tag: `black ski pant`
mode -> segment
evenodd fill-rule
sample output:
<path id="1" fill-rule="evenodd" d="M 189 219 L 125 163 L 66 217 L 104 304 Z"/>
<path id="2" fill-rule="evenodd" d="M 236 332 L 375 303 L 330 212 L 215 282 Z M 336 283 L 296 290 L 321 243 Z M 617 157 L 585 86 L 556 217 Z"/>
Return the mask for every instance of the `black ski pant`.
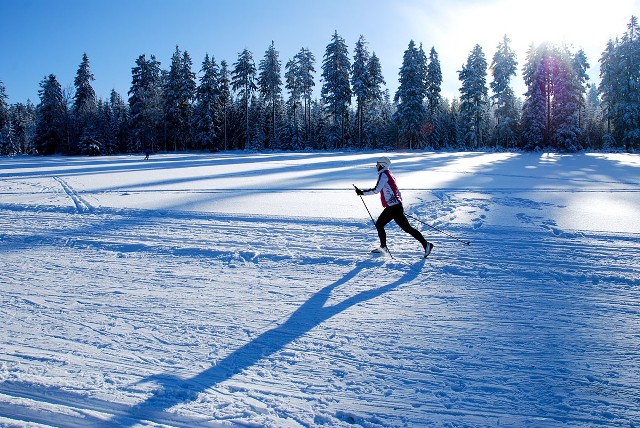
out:
<path id="1" fill-rule="evenodd" d="M 411 226 L 407 218 L 404 213 L 403 204 L 397 204 L 385 208 L 379 217 L 375 224 L 380 241 L 381 247 L 387 247 L 385 227 L 390 221 L 394 220 L 402 230 L 414 237 L 417 240 L 425 247 L 427 242 L 421 232 Z"/>

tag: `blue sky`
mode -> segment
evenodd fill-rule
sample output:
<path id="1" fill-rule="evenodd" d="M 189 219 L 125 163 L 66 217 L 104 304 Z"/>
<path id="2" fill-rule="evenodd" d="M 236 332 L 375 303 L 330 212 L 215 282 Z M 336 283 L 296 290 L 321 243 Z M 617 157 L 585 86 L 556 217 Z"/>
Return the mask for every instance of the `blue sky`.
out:
<path id="1" fill-rule="evenodd" d="M 55 74 L 63 88 L 71 87 L 84 52 L 88 54 L 95 80 L 92 84 L 99 98 L 107 98 L 113 88 L 126 99 L 131 82 L 131 69 L 138 56 L 154 54 L 166 69 L 176 46 L 191 55 L 197 73 L 206 53 L 233 65 L 242 49 L 249 48 L 258 64 L 273 39 L 283 65 L 303 47 L 310 49 L 316 57 L 316 70 L 320 70 L 325 49 L 335 31 L 345 39 L 351 53 L 359 36 L 364 34 L 369 50 L 380 58 L 387 86 L 393 96 L 397 88 L 402 57 L 411 39 L 422 44 L 427 52 L 433 46 L 439 54 L 443 73 L 443 94 L 448 97 L 457 96 L 460 85 L 457 73 L 475 45 L 480 43 L 489 63 L 504 34 L 510 38 L 521 69 L 529 45 L 547 40 L 556 43 L 564 42 L 585 50 L 591 66 L 591 77 L 597 82 L 599 58 L 609 39 L 622 35 L 631 16 L 640 12 L 640 0 L 608 0 L 606 8 L 601 10 L 601 2 L 578 0 L 540 0 L 536 1 L 490 0 L 324 0 L 320 1 L 248 0 L 0 0 L 0 53 L 0 80 L 4 83 L 10 103 L 31 101 L 37 105 L 39 84 L 47 74 Z M 516 93 L 524 91 L 519 74 L 514 81 Z M 319 96 L 321 77 L 317 74 L 315 96 Z"/>

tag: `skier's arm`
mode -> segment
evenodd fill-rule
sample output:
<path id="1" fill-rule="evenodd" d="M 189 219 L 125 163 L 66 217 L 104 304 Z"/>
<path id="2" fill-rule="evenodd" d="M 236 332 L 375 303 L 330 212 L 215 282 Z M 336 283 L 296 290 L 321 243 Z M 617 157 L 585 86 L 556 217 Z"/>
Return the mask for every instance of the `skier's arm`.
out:
<path id="1" fill-rule="evenodd" d="M 375 187 L 367 190 L 364 190 L 363 193 L 365 195 L 370 195 L 379 193 L 384 187 L 387 184 L 388 180 L 387 174 L 383 173 L 382 172 L 379 176 L 378 181 Z"/>

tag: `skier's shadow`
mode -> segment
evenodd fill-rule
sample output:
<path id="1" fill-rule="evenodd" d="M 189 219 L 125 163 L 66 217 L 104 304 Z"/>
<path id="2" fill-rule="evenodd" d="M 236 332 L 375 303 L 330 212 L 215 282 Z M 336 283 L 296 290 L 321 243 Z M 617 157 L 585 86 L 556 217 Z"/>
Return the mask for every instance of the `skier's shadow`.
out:
<path id="1" fill-rule="evenodd" d="M 323 322 L 340 313 L 356 305 L 378 297 L 417 277 L 425 261 L 421 261 L 407 267 L 407 272 L 397 280 L 387 285 L 363 291 L 331 306 L 325 306 L 333 290 L 354 278 L 366 267 L 372 264 L 368 261 L 359 263 L 341 279 L 323 288 L 303 304 L 281 325 L 262 334 L 221 360 L 214 366 L 190 378 L 184 379 L 172 376 L 154 376 L 143 379 L 139 383 L 152 381 L 158 384 L 158 389 L 148 398 L 125 413 L 117 416 L 110 421 L 111 426 L 130 427 L 143 420 L 154 420 L 154 415 L 163 420 L 171 417 L 164 412 L 174 405 L 195 400 L 198 394 L 230 378 L 235 374 L 252 366 L 262 359 L 267 358 Z"/>

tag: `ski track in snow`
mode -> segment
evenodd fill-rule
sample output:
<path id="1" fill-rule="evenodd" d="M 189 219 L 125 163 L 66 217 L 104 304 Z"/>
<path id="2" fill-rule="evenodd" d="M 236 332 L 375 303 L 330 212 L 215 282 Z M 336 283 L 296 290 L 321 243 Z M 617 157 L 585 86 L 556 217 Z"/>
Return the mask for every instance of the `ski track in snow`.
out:
<path id="1" fill-rule="evenodd" d="M 473 243 L 466 247 L 422 226 L 422 231 L 437 245 L 428 260 L 420 259 L 418 245 L 394 226 L 388 227 L 393 259 L 368 257 L 372 232 L 369 220 L 103 207 L 58 175 L 42 182 L 27 202 L 0 203 L 1 298 L 0 397 L 0 426 L 13 427 L 128 427 L 263 426 L 267 427 L 334 426 L 350 427 L 455 426 L 484 427 L 637 426 L 640 420 L 640 267 L 639 233 L 561 228 L 546 212 L 564 206 L 503 189 L 484 192 L 442 189 L 418 197 L 409 212 Z M 488 221 L 497 209 L 514 210 L 514 223 L 500 226 Z M 51 206 L 52 193 L 72 201 Z M 1 185 L 28 188 L 14 180 Z"/>

